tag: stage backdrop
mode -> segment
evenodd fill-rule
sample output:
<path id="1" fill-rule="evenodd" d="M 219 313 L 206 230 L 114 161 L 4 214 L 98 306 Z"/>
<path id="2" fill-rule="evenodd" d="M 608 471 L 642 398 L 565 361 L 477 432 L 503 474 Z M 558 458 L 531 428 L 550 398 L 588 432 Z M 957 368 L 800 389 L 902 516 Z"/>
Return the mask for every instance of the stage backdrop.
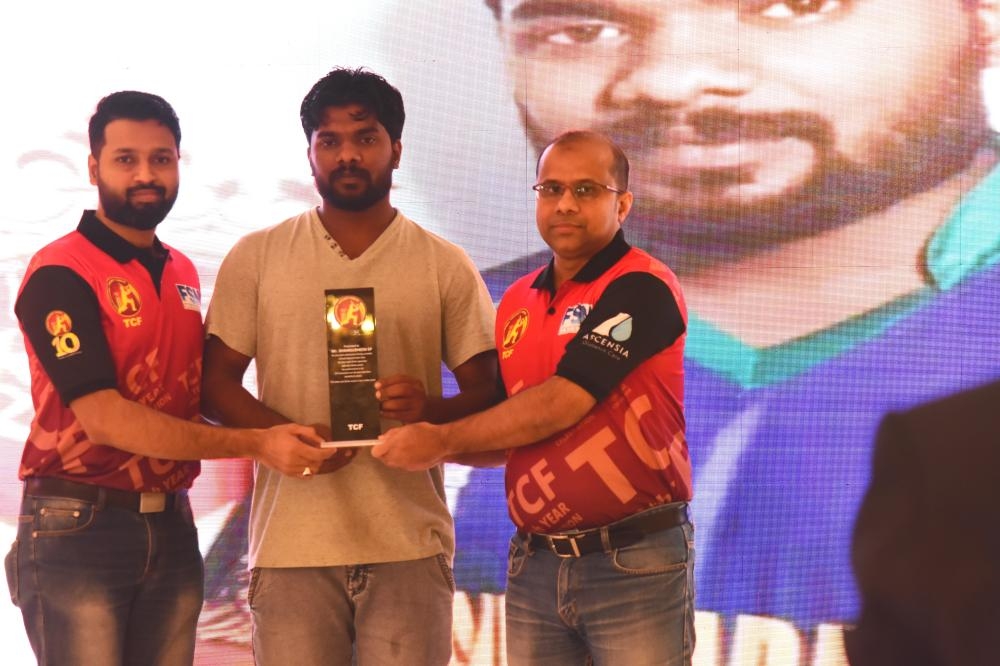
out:
<path id="1" fill-rule="evenodd" d="M 186 251 L 200 268 L 206 305 L 220 261 L 239 236 L 316 205 L 297 108 L 310 85 L 334 65 L 365 66 L 384 75 L 403 92 L 408 115 L 392 201 L 413 220 L 466 247 L 498 299 L 511 279 L 546 260 L 533 225 L 532 181 L 537 147 L 560 130 L 589 127 L 614 135 L 632 159 L 636 209 L 625 225 L 628 239 L 670 263 L 679 275 L 690 305 L 686 407 L 695 486 L 698 665 L 843 665 L 841 630 L 854 619 L 858 604 L 848 564 L 852 520 L 867 484 L 872 435 L 882 413 L 1000 376 L 998 281 L 1000 192 L 987 107 L 998 107 L 988 32 L 976 28 L 981 9 L 974 0 L 744 0 L 740 2 L 397 0 L 339 3 L 292 0 L 260 6 L 226 2 L 178 2 L 156 7 L 119 2 L 75 3 L 61 1 L 8 6 L 0 26 L 0 89 L 5 100 L 0 138 L 0 542 L 12 541 L 20 489 L 16 469 L 32 412 L 27 366 L 12 306 L 26 262 L 39 246 L 75 228 L 81 210 L 97 202 L 87 177 L 86 123 L 99 97 L 119 89 L 157 92 L 175 105 L 183 130 L 180 196 L 160 236 Z M 449 466 L 446 482 L 458 529 L 455 664 L 502 664 L 505 545 L 511 530 L 501 471 Z M 247 464 L 209 463 L 194 495 L 209 581 L 199 643 L 199 664 L 249 662 L 245 572 Z M 5 663 L 32 663 L 17 609 L 0 603 L 0 635 Z M 530 483 L 508 500 L 524 511 L 538 492 Z"/>

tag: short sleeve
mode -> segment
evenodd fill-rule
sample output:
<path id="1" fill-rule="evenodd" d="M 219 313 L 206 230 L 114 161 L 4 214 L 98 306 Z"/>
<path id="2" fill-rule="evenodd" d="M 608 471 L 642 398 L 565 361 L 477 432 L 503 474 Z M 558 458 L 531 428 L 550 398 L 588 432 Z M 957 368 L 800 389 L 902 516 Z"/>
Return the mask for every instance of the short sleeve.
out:
<path id="1" fill-rule="evenodd" d="M 686 331 L 686 325 L 674 294 L 664 281 L 649 273 L 633 272 L 621 276 L 609 284 L 585 319 L 576 335 L 566 346 L 564 355 L 557 366 L 556 374 L 581 386 L 600 402 L 633 370 L 645 361 L 674 343 Z"/>
<path id="2" fill-rule="evenodd" d="M 456 246 L 441 276 L 442 292 L 442 336 L 443 359 L 450 371 L 477 355 L 494 348 L 493 332 L 495 317 L 495 308 L 481 275 L 466 253 Z"/>
<path id="3" fill-rule="evenodd" d="M 217 337 L 227 346 L 237 352 L 251 358 L 255 357 L 257 350 L 258 289 L 259 273 L 257 245 L 251 242 L 252 237 L 244 237 L 235 245 L 223 260 L 218 273 L 206 317 L 206 335 Z"/>
<path id="4" fill-rule="evenodd" d="M 98 390 L 117 387 L 117 375 L 105 332 L 101 324 L 101 310 L 96 296 L 91 287 L 79 274 L 64 266 L 42 266 L 30 276 L 15 304 L 15 312 L 31 348 L 64 404 Z"/>

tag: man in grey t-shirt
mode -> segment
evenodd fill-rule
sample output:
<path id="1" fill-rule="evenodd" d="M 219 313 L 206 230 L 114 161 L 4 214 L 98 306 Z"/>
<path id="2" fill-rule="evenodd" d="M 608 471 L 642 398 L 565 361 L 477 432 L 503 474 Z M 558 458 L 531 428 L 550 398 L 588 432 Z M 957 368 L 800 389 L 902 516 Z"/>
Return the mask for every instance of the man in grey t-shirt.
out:
<path id="1" fill-rule="evenodd" d="M 335 69 L 318 81 L 303 101 L 301 119 L 309 144 L 308 156 L 322 204 L 277 225 L 242 238 L 222 263 L 208 317 L 203 389 L 206 409 L 224 423 L 258 427 L 291 419 L 314 424 L 330 439 L 331 408 L 328 387 L 325 290 L 372 287 L 378 318 L 376 348 L 380 377 L 375 386 L 383 429 L 413 421 L 444 422 L 483 408 L 495 400 L 497 371 L 492 339 L 494 312 L 490 297 L 472 262 L 460 248 L 420 228 L 390 205 L 391 174 L 399 165 L 404 114 L 401 94 L 378 75 L 360 70 Z M 254 652 L 257 663 L 350 663 L 353 651 L 360 663 L 446 664 L 450 659 L 454 531 L 445 501 L 441 467 L 418 473 L 390 470 L 372 458 L 367 448 L 344 449 L 320 469 L 303 469 L 307 482 L 290 482 L 257 467 L 250 516 L 250 591 Z M 454 373 L 461 393 L 448 399 L 441 396 L 441 362 Z M 241 387 L 250 360 L 256 361 L 259 398 Z"/>

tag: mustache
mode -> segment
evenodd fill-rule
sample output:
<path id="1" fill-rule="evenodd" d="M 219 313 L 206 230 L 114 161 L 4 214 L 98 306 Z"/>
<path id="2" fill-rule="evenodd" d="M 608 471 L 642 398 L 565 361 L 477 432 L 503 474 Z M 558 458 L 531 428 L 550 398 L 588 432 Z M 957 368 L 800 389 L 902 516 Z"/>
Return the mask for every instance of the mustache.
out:
<path id="1" fill-rule="evenodd" d="M 799 138 L 816 145 L 824 152 L 833 146 L 833 131 L 829 121 L 814 113 L 794 111 L 745 113 L 721 107 L 716 107 L 693 111 L 678 111 L 650 106 L 640 106 L 627 115 L 595 128 L 611 137 L 626 153 L 654 148 L 667 148 L 688 144 L 712 145 L 759 140 L 775 140 L 787 138 Z"/>
<path id="2" fill-rule="evenodd" d="M 126 191 L 126 195 L 131 196 L 135 194 L 146 192 L 156 192 L 161 198 L 165 198 L 166 194 L 166 188 L 162 186 L 152 185 L 142 185 L 130 187 Z"/>
<path id="3" fill-rule="evenodd" d="M 359 178 L 370 182 L 371 178 L 370 174 L 365 170 L 351 165 L 347 165 L 338 168 L 330 172 L 328 179 L 331 182 L 340 178 L 347 177 Z"/>

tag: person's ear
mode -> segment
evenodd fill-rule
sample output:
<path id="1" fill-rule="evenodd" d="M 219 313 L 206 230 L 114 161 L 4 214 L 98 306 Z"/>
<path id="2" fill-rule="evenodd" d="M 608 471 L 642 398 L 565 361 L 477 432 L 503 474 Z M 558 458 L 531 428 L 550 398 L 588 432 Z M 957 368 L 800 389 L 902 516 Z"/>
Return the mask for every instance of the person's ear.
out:
<path id="1" fill-rule="evenodd" d="M 633 195 L 631 191 L 626 191 L 618 196 L 618 220 L 619 224 L 623 223 L 627 217 L 631 209 L 633 202 Z"/>

